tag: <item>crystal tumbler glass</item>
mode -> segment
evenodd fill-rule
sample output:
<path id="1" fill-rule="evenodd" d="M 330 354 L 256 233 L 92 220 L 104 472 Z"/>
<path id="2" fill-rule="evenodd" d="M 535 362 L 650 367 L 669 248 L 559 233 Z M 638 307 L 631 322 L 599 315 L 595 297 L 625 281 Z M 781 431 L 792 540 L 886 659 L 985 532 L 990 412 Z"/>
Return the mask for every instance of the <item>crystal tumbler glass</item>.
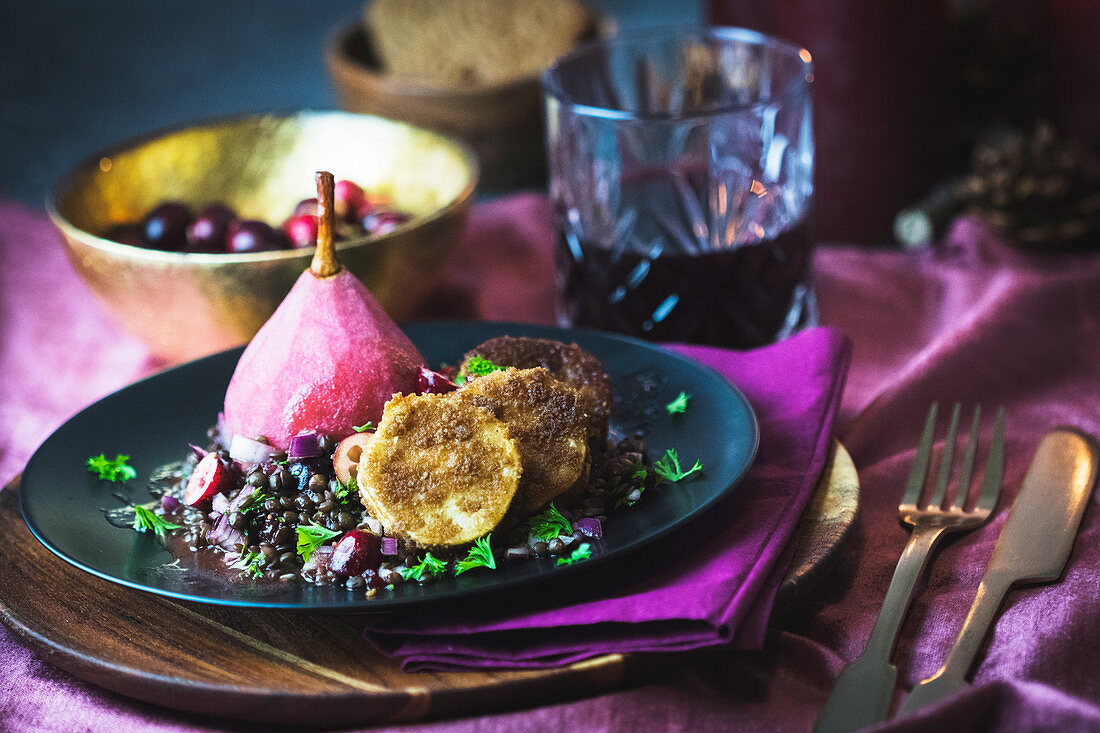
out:
<path id="1" fill-rule="evenodd" d="M 813 144 L 810 91 L 813 79 L 810 54 L 795 45 L 751 31 L 733 28 L 654 29 L 585 46 L 556 62 L 543 75 L 551 197 L 558 236 L 557 269 L 561 325 L 602 328 L 648 339 L 704 343 L 745 348 L 769 343 L 817 322 L 817 310 L 812 281 Z"/>

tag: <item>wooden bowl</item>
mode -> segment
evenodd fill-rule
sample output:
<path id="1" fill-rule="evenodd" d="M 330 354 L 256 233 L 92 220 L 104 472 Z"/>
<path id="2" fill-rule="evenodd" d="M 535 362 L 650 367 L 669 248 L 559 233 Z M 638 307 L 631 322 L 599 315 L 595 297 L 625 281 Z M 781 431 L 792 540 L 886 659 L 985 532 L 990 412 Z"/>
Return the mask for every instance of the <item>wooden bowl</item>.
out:
<path id="1" fill-rule="evenodd" d="M 502 83 L 463 87 L 434 87 L 422 86 L 388 75 L 382 70 L 362 22 L 357 20 L 335 30 L 326 40 L 324 54 L 327 68 L 342 108 L 354 112 L 384 115 L 457 136 L 467 142 L 475 150 L 481 165 L 481 182 L 486 188 L 502 189 L 525 184 L 544 184 L 546 170 L 540 81 L 538 74 Z M 610 35 L 614 33 L 614 23 L 595 14 L 593 35 Z"/>
<path id="2" fill-rule="evenodd" d="M 89 158 L 63 177 L 47 204 L 49 215 L 63 235 L 74 267 L 123 328 L 138 336 L 156 356 L 176 363 L 245 343 L 269 317 L 312 258 L 314 248 L 241 254 L 199 254 L 168 252 L 125 245 L 100 236 L 118 224 L 138 222 L 156 203 L 175 199 L 196 208 L 215 202 L 227 203 L 243 217 L 260 219 L 276 225 L 288 217 L 299 200 L 315 195 L 314 171 L 326 170 L 390 197 L 397 208 L 412 215 L 410 222 L 387 234 L 349 239 L 336 245 L 343 264 L 362 280 L 395 319 L 409 318 L 436 283 L 442 262 L 459 239 L 477 183 L 479 169 L 471 149 L 454 139 L 398 121 L 341 112 L 305 112 L 296 114 L 256 116 L 203 123 L 128 141 Z"/>

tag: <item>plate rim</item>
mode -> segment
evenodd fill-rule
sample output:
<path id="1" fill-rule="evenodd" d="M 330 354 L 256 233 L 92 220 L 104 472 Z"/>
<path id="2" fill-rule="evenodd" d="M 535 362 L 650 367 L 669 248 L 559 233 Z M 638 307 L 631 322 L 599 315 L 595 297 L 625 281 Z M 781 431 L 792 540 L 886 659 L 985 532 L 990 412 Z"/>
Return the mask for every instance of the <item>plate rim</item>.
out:
<path id="1" fill-rule="evenodd" d="M 19 505 L 23 519 L 35 539 L 62 560 L 85 572 L 110 582 L 165 598 L 219 607 L 345 613 L 385 613 L 404 608 L 420 608 L 442 602 L 463 602 L 473 596 L 511 591 L 548 578 L 540 575 L 511 578 L 491 585 L 456 588 L 437 597 L 420 598 L 366 597 L 349 601 L 313 603 L 268 600 L 246 601 L 228 598 L 214 598 L 156 587 L 113 575 L 93 567 L 63 552 L 49 541 L 32 520 L 33 510 L 28 508 L 27 476 L 33 477 L 39 472 L 38 464 L 45 460 L 43 450 L 71 423 L 102 403 L 138 386 L 184 370 L 197 369 L 199 364 L 229 357 L 232 352 L 244 352 L 242 345 L 163 369 L 117 389 L 81 409 L 54 430 L 35 450 L 21 474 Z M 506 321 L 474 321 L 458 319 L 421 321 L 399 324 L 403 332 L 448 328 L 497 328 L 503 336 L 508 329 L 558 334 L 558 340 L 568 341 L 568 336 L 574 334 L 617 342 L 631 348 L 652 350 L 709 376 L 726 387 L 743 410 L 748 427 L 747 456 L 739 472 L 710 498 L 630 545 L 595 555 L 586 562 L 556 567 L 551 578 L 555 580 L 593 571 L 649 546 L 693 522 L 722 501 L 743 481 L 758 457 L 760 429 L 758 416 L 740 387 L 715 369 L 667 348 L 663 344 L 600 330 Z"/>

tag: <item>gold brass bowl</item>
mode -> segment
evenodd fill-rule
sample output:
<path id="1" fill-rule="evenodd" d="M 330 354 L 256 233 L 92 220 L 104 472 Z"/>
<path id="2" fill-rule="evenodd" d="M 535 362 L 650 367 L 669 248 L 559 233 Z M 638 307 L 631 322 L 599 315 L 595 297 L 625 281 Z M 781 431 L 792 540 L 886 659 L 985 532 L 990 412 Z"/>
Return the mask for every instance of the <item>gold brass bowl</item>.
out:
<path id="1" fill-rule="evenodd" d="M 176 363 L 245 343 L 269 317 L 312 258 L 313 248 L 245 254 L 198 254 L 166 252 L 121 244 L 99 236 L 118 224 L 139 222 L 157 203 L 175 199 L 196 208 L 219 201 L 229 205 L 244 218 L 262 219 L 276 226 L 288 217 L 299 200 L 316 195 L 314 172 L 325 169 L 390 198 L 397 209 L 413 215 L 408 223 L 385 235 L 344 240 L 336 245 L 343 265 L 361 279 L 395 320 L 407 319 L 437 282 L 441 264 L 460 237 L 478 179 L 478 165 L 470 148 L 452 138 L 386 118 L 337 112 L 304 112 L 291 115 L 267 115 L 204 123 L 125 142 L 81 163 L 61 180 L 47 204 L 48 213 L 64 237 L 72 263 L 93 292 L 111 311 L 121 327 L 143 340 L 156 356 Z"/>

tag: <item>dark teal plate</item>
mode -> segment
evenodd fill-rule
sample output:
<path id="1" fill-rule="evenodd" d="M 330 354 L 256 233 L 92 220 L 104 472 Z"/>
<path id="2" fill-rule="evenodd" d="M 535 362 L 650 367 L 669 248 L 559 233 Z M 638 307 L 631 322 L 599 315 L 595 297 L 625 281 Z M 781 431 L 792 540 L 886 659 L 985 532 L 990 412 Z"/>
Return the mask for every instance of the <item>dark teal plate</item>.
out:
<path id="1" fill-rule="evenodd" d="M 102 512 L 122 505 L 116 493 L 137 504 L 151 500 L 145 482 L 157 467 L 182 459 L 189 443 L 202 444 L 222 405 L 225 391 L 241 350 L 227 351 L 174 368 L 120 390 L 85 409 L 52 434 L 34 454 L 21 478 L 21 507 L 31 531 L 47 548 L 77 567 L 107 580 L 169 597 L 229 606 L 355 611 L 377 611 L 507 589 L 592 568 L 643 547 L 699 516 L 732 490 L 748 470 L 756 451 L 759 436 L 755 417 L 743 394 L 715 371 L 651 344 L 606 333 L 515 324 L 473 322 L 410 324 L 405 330 L 431 364 L 456 363 L 468 349 L 489 338 L 503 334 L 573 340 L 599 358 L 612 379 L 616 397 L 611 428 L 621 434 L 644 428 L 644 439 L 654 459 L 673 447 L 688 464 L 699 458 L 706 470 L 694 479 L 652 490 L 635 506 L 614 511 L 605 524 L 603 541 L 594 543 L 593 557 L 586 562 L 556 568 L 550 560 L 503 563 L 495 572 L 475 571 L 422 586 L 411 584 L 367 598 L 361 591 L 245 579 L 234 572 L 197 567 L 187 556 L 178 563 L 154 536 L 111 525 Z M 87 456 L 129 454 L 139 477 L 123 486 L 100 481 L 84 469 Z M 670 417 L 663 407 L 683 390 L 693 396 L 686 414 Z"/>

